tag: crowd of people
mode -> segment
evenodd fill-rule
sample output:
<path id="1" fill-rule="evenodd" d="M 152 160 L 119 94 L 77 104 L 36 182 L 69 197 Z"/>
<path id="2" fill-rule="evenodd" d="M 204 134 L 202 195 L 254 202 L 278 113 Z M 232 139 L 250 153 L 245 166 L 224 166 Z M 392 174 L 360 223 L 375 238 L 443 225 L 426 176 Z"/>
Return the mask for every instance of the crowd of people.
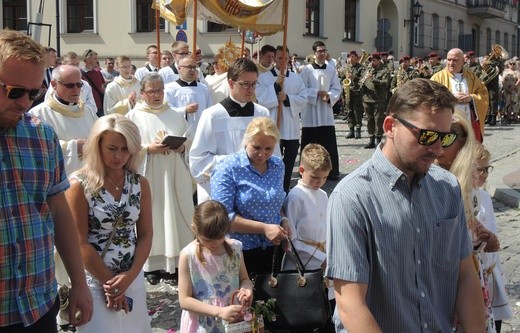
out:
<path id="1" fill-rule="evenodd" d="M 490 54 L 479 72 L 472 68 L 471 54 L 455 48 L 449 51 L 443 67 L 437 54 L 431 53 L 429 66 L 404 56 L 395 70 L 388 54 L 350 52 L 344 59 L 332 60 L 323 41 L 312 44 L 312 57 L 302 65 L 283 48 L 264 44 L 255 62 L 235 47 L 223 48 L 211 64 L 205 63 L 200 49 L 192 56 L 188 43 L 175 41 L 169 53 L 151 45 L 145 49 L 147 64 L 136 69 L 128 55 L 105 59 L 105 69 L 100 69 L 96 50 L 84 50 L 81 64 L 76 52 L 68 52 L 59 60 L 54 49 L 43 47 L 23 34 L 4 29 L 0 34 L 0 154 L 2 160 L 0 195 L 4 203 L 0 213 L 0 332 L 56 332 L 56 324 L 82 332 L 152 332 L 146 309 L 145 281 L 156 285 L 161 279 L 178 280 L 179 298 L 182 309 L 181 332 L 224 332 L 226 323 L 238 320 L 252 303 L 254 275 L 270 272 L 275 261 L 289 270 L 293 264 L 274 250 L 290 237 L 307 269 L 322 269 L 328 280 L 330 304 L 335 314 L 319 332 L 376 332 L 431 331 L 500 332 L 500 320 L 511 315 L 496 253 L 499 249 L 490 200 L 480 188 L 491 169 L 489 154 L 482 143 L 485 123 L 518 121 L 518 96 L 500 99 L 520 84 L 513 59 L 506 61 L 498 48 Z M 366 121 L 369 141 L 365 148 L 376 150 L 372 158 L 340 182 L 329 199 L 321 188 L 327 180 L 340 180 L 335 114 L 338 104 L 344 108 L 350 128 L 347 138 L 361 139 L 362 122 Z M 70 286 L 68 323 L 56 318 L 60 303 L 56 286 Z M 291 178 L 296 164 L 301 178 L 291 189 Z"/>

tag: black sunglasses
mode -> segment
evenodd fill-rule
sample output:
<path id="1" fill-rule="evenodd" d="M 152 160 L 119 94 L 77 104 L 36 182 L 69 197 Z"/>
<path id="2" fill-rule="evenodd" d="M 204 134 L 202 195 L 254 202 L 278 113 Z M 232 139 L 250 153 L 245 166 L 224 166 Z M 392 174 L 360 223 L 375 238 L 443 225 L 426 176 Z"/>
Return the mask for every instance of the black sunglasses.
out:
<path id="1" fill-rule="evenodd" d="M 81 88 L 82 88 L 83 84 L 83 82 L 73 83 L 63 83 L 60 81 L 56 81 L 61 84 L 67 88 L 69 89 L 73 89 L 74 87 Z"/>
<path id="2" fill-rule="evenodd" d="M 8 85 L 3 82 L 0 81 L 0 86 L 4 87 L 6 90 L 6 95 L 8 99 L 13 99 L 11 100 L 22 98 L 27 92 L 29 100 L 35 100 L 40 98 L 44 95 L 46 91 L 46 87 L 41 87 L 37 89 L 28 89 L 21 87 L 12 86 Z"/>
<path id="3" fill-rule="evenodd" d="M 392 117 L 400 122 L 409 129 L 418 133 L 418 143 L 425 146 L 432 146 L 439 138 L 441 141 L 441 147 L 446 148 L 452 145 L 455 141 L 457 137 L 457 133 L 446 132 L 442 132 L 431 130 L 421 129 L 412 124 L 405 120 L 394 115 Z"/>

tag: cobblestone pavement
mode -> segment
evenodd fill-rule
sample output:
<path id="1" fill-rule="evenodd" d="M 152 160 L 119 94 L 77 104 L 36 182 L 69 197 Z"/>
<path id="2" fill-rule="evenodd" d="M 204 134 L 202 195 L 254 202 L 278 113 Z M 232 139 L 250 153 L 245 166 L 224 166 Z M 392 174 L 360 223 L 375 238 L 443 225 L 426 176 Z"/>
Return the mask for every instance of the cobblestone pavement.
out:
<path id="1" fill-rule="evenodd" d="M 498 235 L 501 242 L 501 249 L 500 258 L 503 265 L 507 290 L 513 310 L 512 318 L 503 321 L 502 333 L 519 332 L 520 330 L 520 210 L 508 206 L 494 199 L 494 204 L 498 227 Z M 150 312 L 153 332 L 175 332 L 179 327 L 181 311 L 178 302 L 176 286 L 163 281 L 155 287 L 147 284 L 148 300 L 148 307 Z M 495 168 L 494 173 L 502 167 L 511 164 L 511 155 L 516 153 L 516 157 L 518 162 L 519 149 L 520 125 L 510 125 L 506 126 L 499 125 L 492 127 L 487 127 L 485 133 L 485 143 L 492 153 L 492 163 Z M 336 128 L 340 165 L 340 171 L 342 175 L 350 173 L 371 156 L 374 149 L 363 149 L 364 145 L 368 143 L 368 137 L 363 133 L 363 138 L 358 140 L 345 138 L 348 128 L 343 120 L 336 120 Z M 330 194 L 337 182 L 328 181 L 323 188 Z M 517 169 L 520 169 L 520 165 L 516 161 Z M 499 184 L 502 179 L 497 179 Z"/>

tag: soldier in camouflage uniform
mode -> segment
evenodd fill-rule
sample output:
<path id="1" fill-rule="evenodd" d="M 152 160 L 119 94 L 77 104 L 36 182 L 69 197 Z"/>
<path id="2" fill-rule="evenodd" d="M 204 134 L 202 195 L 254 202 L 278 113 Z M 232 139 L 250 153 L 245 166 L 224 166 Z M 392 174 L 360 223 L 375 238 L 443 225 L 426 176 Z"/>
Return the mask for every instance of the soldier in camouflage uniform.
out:
<path id="1" fill-rule="evenodd" d="M 444 67 L 441 63 L 441 57 L 435 52 L 431 52 L 429 55 L 429 62 L 431 73 L 431 75 L 430 76 L 442 70 Z"/>
<path id="2" fill-rule="evenodd" d="M 363 104 L 363 92 L 358 82 L 363 78 L 363 65 L 359 63 L 360 58 L 356 51 L 351 51 L 348 56 L 350 65 L 348 67 L 349 71 L 345 76 L 351 80 L 350 89 L 350 99 L 346 103 L 346 109 L 348 110 L 347 117 L 347 121 L 349 125 L 349 132 L 346 138 L 350 138 L 361 139 L 361 128 L 364 109 Z"/>
<path id="3" fill-rule="evenodd" d="M 476 56 L 474 51 L 469 51 L 466 53 L 467 61 L 466 68 L 470 70 L 474 73 L 479 77 L 481 77 L 482 73 L 482 68 Z"/>
<path id="4" fill-rule="evenodd" d="M 380 54 L 375 52 L 372 56 L 372 64 L 364 71 L 364 75 L 361 81 L 364 93 L 363 98 L 364 109 L 367 119 L 367 128 L 370 139 L 369 143 L 364 148 L 366 149 L 375 148 L 377 143 L 381 142 L 383 133 L 383 127 L 382 127 L 385 116 L 385 112 L 387 99 L 387 95 L 389 90 L 389 84 L 390 74 L 387 68 L 382 64 Z"/>
<path id="5" fill-rule="evenodd" d="M 419 77 L 419 73 L 417 70 L 410 66 L 410 56 L 403 56 L 399 61 L 400 66 L 394 72 L 391 82 L 390 87 L 392 94 L 393 94 L 395 90 L 405 82 L 413 79 Z"/>

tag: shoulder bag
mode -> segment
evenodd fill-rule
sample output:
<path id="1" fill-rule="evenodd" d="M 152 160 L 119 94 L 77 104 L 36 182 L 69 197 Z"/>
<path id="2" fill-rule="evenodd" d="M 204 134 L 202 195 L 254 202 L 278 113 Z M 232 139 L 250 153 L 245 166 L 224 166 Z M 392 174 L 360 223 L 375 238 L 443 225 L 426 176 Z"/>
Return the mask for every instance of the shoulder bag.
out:
<path id="1" fill-rule="evenodd" d="M 276 270 L 275 263 L 276 252 L 280 250 L 280 246 L 277 246 L 273 255 L 272 274 L 260 274 L 254 277 L 254 299 L 266 301 L 271 298 L 276 298 L 275 308 L 276 320 L 270 323 L 266 323 L 267 328 L 282 329 L 297 329 L 321 328 L 325 327 L 327 321 L 330 317 L 331 313 L 326 284 L 322 269 L 310 270 L 305 269 L 300 258 L 297 253 L 291 240 L 287 237 L 290 247 L 290 256 L 296 263 L 297 270 L 280 271 L 280 264 Z"/>

